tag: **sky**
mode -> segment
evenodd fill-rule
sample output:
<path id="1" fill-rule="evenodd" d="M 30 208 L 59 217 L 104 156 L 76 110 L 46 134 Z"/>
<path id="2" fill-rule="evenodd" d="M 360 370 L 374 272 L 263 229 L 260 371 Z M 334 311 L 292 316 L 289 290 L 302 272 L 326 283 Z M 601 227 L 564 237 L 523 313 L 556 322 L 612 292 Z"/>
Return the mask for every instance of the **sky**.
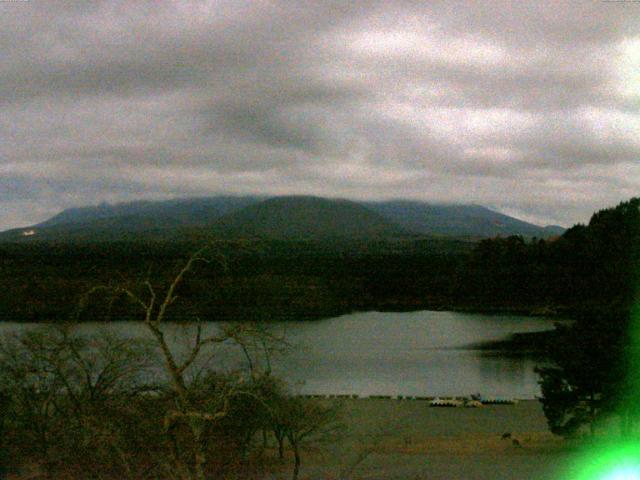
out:
<path id="1" fill-rule="evenodd" d="M 138 200 L 224 194 L 307 194 L 365 200 L 403 198 L 442 203 L 476 203 L 540 224 L 568 225 L 587 222 L 594 211 L 640 195 L 640 2 L 631 0 L 591 1 L 478 1 L 331 0 L 95 1 L 0 0 L 0 230 L 37 223 L 69 207 Z"/>

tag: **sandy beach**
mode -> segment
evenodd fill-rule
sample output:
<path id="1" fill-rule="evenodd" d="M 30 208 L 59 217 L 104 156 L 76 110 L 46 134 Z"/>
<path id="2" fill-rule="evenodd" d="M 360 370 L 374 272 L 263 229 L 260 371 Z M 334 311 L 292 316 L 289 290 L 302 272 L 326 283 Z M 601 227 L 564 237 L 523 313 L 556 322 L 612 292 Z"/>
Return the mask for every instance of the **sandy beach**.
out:
<path id="1" fill-rule="evenodd" d="M 373 399 L 342 399 L 346 429 L 344 435 L 337 441 L 325 446 L 322 454 L 308 453 L 303 463 L 301 479 L 427 479 L 431 480 L 482 479 L 558 479 L 566 468 L 574 450 L 571 445 L 549 433 L 540 403 L 534 400 L 526 400 L 513 405 L 497 405 L 474 408 L 431 408 L 428 401 Z M 272 478 L 288 478 L 288 471 Z"/>

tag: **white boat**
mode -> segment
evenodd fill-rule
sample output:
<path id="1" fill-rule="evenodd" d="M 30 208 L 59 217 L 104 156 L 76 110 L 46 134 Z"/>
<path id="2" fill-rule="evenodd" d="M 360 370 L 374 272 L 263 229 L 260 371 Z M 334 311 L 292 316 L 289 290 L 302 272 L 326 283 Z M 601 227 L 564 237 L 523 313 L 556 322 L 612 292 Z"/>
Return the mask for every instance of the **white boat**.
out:
<path id="1" fill-rule="evenodd" d="M 455 398 L 434 398 L 430 403 L 430 407 L 460 407 L 464 405 L 464 402 Z"/>

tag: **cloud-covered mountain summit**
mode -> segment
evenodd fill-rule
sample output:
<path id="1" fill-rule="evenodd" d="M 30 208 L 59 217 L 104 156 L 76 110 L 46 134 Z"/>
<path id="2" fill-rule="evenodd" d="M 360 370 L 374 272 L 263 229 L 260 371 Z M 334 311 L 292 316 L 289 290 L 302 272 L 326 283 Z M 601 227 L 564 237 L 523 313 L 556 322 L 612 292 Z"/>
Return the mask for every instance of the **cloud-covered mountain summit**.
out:
<path id="1" fill-rule="evenodd" d="M 4 240 L 46 240 L 69 241 L 172 239 L 184 239 L 197 235 L 223 239 L 256 238 L 295 240 L 348 239 L 368 240 L 412 237 L 418 235 L 430 235 L 480 238 L 484 237 L 516 235 L 545 237 L 563 232 L 561 227 L 540 227 L 476 205 L 436 205 L 410 201 L 364 202 L 308 196 L 288 196 L 268 198 L 253 196 L 237 197 L 222 196 L 151 202 L 139 202 L 78 208 L 66 210 L 39 224 L 5 232 L 0 237 Z"/>

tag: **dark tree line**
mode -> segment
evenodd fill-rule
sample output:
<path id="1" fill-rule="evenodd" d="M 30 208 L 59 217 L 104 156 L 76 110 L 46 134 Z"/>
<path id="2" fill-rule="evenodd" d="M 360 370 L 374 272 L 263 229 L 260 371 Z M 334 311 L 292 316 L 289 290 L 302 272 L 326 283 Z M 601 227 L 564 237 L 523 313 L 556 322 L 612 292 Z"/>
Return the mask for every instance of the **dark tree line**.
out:
<path id="1" fill-rule="evenodd" d="M 227 259 L 228 268 L 224 271 L 214 264 L 199 265 L 197 274 L 185 281 L 181 296 L 184 302 L 176 305 L 171 313 L 173 319 L 188 318 L 196 308 L 201 318 L 209 320 L 304 320 L 333 316 L 358 310 L 394 308 L 411 309 L 447 305 L 452 273 L 473 244 L 466 242 L 439 242 L 409 240 L 405 242 L 360 242 L 355 244 L 263 241 L 216 243 Z M 159 282 L 172 278 L 187 252 L 195 250 L 197 245 L 186 243 L 155 243 L 116 242 L 100 244 L 0 244 L 0 317 L 12 321 L 59 321 L 70 317 L 80 296 L 94 285 L 143 279 L 150 273 Z M 127 302 L 112 303 L 109 309 L 99 304 L 86 313 L 86 319 L 107 320 L 134 318 L 135 312 Z"/>
<path id="2" fill-rule="evenodd" d="M 640 199 L 634 198 L 615 207 L 599 211 L 593 215 L 588 225 L 575 225 L 557 239 L 526 241 L 521 237 L 495 238 L 481 241 L 463 265 L 463 271 L 459 275 L 459 292 L 480 304 L 513 305 L 548 306 L 555 310 L 570 316 L 582 315 L 596 310 L 605 311 L 628 312 L 634 301 L 639 261 L 638 246 L 640 235 Z"/>

